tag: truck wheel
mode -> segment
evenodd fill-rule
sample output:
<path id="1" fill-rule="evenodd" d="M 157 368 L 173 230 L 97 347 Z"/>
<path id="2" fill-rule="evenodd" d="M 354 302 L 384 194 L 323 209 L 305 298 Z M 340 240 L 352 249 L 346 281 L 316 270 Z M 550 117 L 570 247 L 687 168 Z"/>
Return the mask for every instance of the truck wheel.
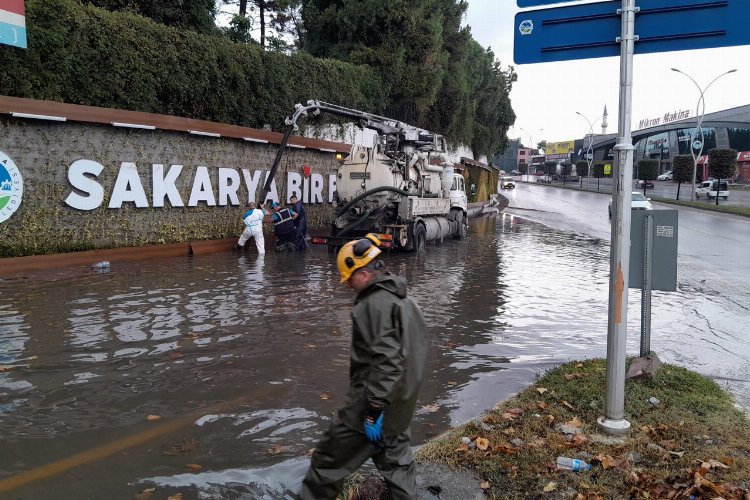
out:
<path id="1" fill-rule="evenodd" d="M 414 239 L 413 244 L 413 251 L 420 253 L 424 253 L 426 250 L 426 231 L 423 224 L 417 224 L 414 229 L 413 235 Z"/>
<path id="2" fill-rule="evenodd" d="M 465 215 L 462 211 L 457 211 L 455 219 L 458 225 L 458 231 L 454 238 L 461 240 L 465 239 L 467 235 L 467 224 L 466 220 Z"/>

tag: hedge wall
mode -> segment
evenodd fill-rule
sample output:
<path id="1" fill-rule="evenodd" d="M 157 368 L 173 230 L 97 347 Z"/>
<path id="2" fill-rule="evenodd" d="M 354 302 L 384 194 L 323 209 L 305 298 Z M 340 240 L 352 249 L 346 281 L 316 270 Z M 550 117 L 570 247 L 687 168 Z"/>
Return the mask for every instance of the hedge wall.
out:
<path id="1" fill-rule="evenodd" d="M 113 13 L 72 0 L 26 0 L 26 18 L 29 48 L 24 50 L 0 44 L 0 94 L 29 98 L 180 116 L 260 128 L 268 122 L 277 130 L 283 128 L 283 119 L 292 113 L 294 104 L 316 98 L 374 112 L 382 112 L 383 101 L 381 80 L 370 68 L 329 60 L 317 59 L 305 54 L 289 56 L 272 52 L 265 52 L 258 46 L 235 43 L 225 38 L 203 35 L 164 26 L 137 15 L 124 12 Z"/>

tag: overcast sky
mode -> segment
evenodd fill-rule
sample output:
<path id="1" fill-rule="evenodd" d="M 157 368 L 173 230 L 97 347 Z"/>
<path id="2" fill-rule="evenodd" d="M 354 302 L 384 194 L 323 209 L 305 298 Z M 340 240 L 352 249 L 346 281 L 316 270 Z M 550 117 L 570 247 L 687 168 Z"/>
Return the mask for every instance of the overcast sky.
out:
<path id="1" fill-rule="evenodd" d="M 559 141 L 581 138 L 588 133 L 589 125 L 575 111 L 581 112 L 593 121 L 599 118 L 606 103 L 609 114 L 607 133 L 617 132 L 619 81 L 619 57 L 515 66 L 513 60 L 514 16 L 519 10 L 515 0 L 468 0 L 469 6 L 465 21 L 470 26 L 474 38 L 485 47 L 491 47 L 502 66 L 514 65 L 519 77 L 511 93 L 512 105 L 517 117 L 516 124 L 508 133 L 511 138 L 519 137 L 528 143 L 528 135 L 519 128 L 529 131 L 535 144 L 540 140 Z M 667 112 L 690 109 L 694 115 L 699 93 L 694 84 L 685 76 L 670 70 L 673 66 L 689 74 L 703 87 L 720 74 L 731 69 L 738 69 L 736 73 L 726 75 L 713 84 L 706 94 L 706 113 L 717 111 L 750 103 L 750 46 L 642 55 L 634 56 L 633 106 L 632 117 L 634 130 L 641 119 L 661 117 Z M 602 132 L 598 121 L 593 129 L 596 134 Z"/>

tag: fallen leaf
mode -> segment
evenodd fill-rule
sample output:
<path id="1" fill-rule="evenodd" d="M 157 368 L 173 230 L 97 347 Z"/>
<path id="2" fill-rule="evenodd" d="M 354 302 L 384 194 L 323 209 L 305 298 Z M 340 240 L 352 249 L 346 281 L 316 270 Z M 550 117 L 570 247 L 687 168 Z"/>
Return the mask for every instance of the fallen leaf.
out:
<path id="1" fill-rule="evenodd" d="M 546 410 L 550 406 L 549 404 L 542 401 L 537 401 L 536 403 L 537 407 L 541 410 Z"/>
<path id="2" fill-rule="evenodd" d="M 429 404 L 431 405 L 426 405 L 421 408 L 419 412 L 428 413 L 432 413 L 437 412 L 440 408 L 440 406 L 436 404 Z"/>
<path id="3" fill-rule="evenodd" d="M 551 481 L 544 487 L 543 491 L 546 492 L 550 492 L 555 490 L 557 486 L 557 483 L 552 481 Z"/>
<path id="4" fill-rule="evenodd" d="M 460 452 L 468 452 L 469 450 L 469 448 L 467 444 L 460 444 L 455 450 L 455 451 Z"/>
<path id="5" fill-rule="evenodd" d="M 725 464 L 721 462 L 714 459 L 708 459 L 710 460 L 701 462 L 701 467 L 710 470 L 714 468 L 718 468 L 729 469 L 729 467 Z"/>
<path id="6" fill-rule="evenodd" d="M 230 360 L 226 362 L 225 365 L 229 366 L 234 364 L 236 362 L 232 360 Z"/>
<path id="7" fill-rule="evenodd" d="M 199 464 L 191 463 L 187 464 L 186 463 L 185 467 L 190 470 L 196 472 L 203 470 L 203 466 Z"/>
<path id="8" fill-rule="evenodd" d="M 146 418 L 147 421 L 157 421 L 161 419 L 162 418 L 161 416 L 152 414 L 153 415 L 148 415 Z"/>
<path id="9" fill-rule="evenodd" d="M 489 440 L 485 438 L 476 438 L 476 445 L 479 450 L 485 451 L 488 449 L 489 445 Z"/>
<path id="10" fill-rule="evenodd" d="M 459 383 L 455 381 L 449 381 L 448 380 L 447 385 L 452 386 L 456 385 Z"/>
<path id="11" fill-rule="evenodd" d="M 518 416 L 522 416 L 525 412 L 526 411 L 522 408 L 512 408 L 507 410 L 505 410 L 509 413 L 514 414 Z"/>
<path id="12" fill-rule="evenodd" d="M 581 420 L 576 416 L 571 420 L 565 423 L 565 425 L 572 427 L 579 428 L 583 425 Z"/>
<path id="13" fill-rule="evenodd" d="M 607 455 L 599 454 L 594 457 L 595 460 L 599 461 L 604 469 L 614 468 L 617 464 L 614 458 Z"/>
<path id="14" fill-rule="evenodd" d="M 147 488 L 138 493 L 137 492 L 134 496 L 134 500 L 146 500 L 150 499 L 155 492 L 155 488 Z"/>
<path id="15" fill-rule="evenodd" d="M 506 435 L 514 435 L 516 432 L 515 428 L 511 427 L 510 427 L 508 428 L 507 428 L 502 431 L 501 432 Z"/>
<path id="16" fill-rule="evenodd" d="M 16 365 L 4 365 L 0 366 L 0 373 L 12 370 L 18 368 L 27 368 L 31 365 L 27 364 L 18 364 Z"/>
<path id="17" fill-rule="evenodd" d="M 538 437 L 526 443 L 528 447 L 537 448 L 546 446 L 547 444 L 545 439 Z"/>
<path id="18" fill-rule="evenodd" d="M 505 411 L 502 415 L 502 418 L 508 420 L 514 420 L 518 418 L 518 415 L 512 413 L 506 412 Z"/>
<path id="19" fill-rule="evenodd" d="M 571 439 L 571 443 L 575 446 L 580 446 L 588 441 L 588 438 L 583 434 L 574 434 Z"/>
<path id="20" fill-rule="evenodd" d="M 571 381 L 579 378 L 583 378 L 584 376 L 585 375 L 578 372 L 564 375 L 564 379 L 567 381 Z"/>
<path id="21" fill-rule="evenodd" d="M 312 456 L 315 450 L 315 448 L 311 448 L 307 451 L 306 455 L 308 456 Z"/>
<path id="22" fill-rule="evenodd" d="M 566 407 L 572 411 L 574 411 L 574 408 L 571 404 L 564 400 L 560 400 L 560 404 Z"/>
<path id="23" fill-rule="evenodd" d="M 482 488 L 480 489 L 486 490 L 490 488 L 490 483 L 486 481 L 484 482 L 482 482 L 480 486 Z"/>
<path id="24" fill-rule="evenodd" d="M 545 393 L 549 390 L 543 387 L 538 387 L 534 389 L 540 394 L 544 394 Z"/>
<path id="25" fill-rule="evenodd" d="M 320 399 L 322 400 L 326 400 L 330 399 L 330 395 L 327 393 L 323 393 L 320 395 Z"/>
<path id="26" fill-rule="evenodd" d="M 669 451 L 670 454 L 679 457 L 681 457 L 685 455 L 686 451 L 678 451 L 680 452 L 673 451 Z"/>
<path id="27" fill-rule="evenodd" d="M 305 349 L 315 349 L 318 347 L 314 344 L 307 344 L 302 347 Z"/>
<path id="28" fill-rule="evenodd" d="M 167 497 L 167 500 L 182 500 L 183 498 L 182 494 L 181 493 L 177 493 L 177 494 Z"/>
<path id="29" fill-rule="evenodd" d="M 161 451 L 165 455 L 172 456 L 180 454 L 185 454 L 196 449 L 198 443 L 195 439 L 191 438 L 186 438 L 180 443 L 172 446 L 168 449 Z"/>
<path id="30" fill-rule="evenodd" d="M 284 451 L 284 447 L 278 444 L 277 444 L 267 450 L 267 451 L 272 454 L 278 454 Z"/>
<path id="31" fill-rule="evenodd" d="M 547 420 L 550 425 L 554 422 L 555 418 L 556 417 L 550 414 L 549 414 L 547 415 L 546 416 Z"/>
<path id="32" fill-rule="evenodd" d="M 185 355 L 179 352 L 171 352 L 170 351 L 169 356 L 171 359 L 179 359 L 184 357 Z"/>

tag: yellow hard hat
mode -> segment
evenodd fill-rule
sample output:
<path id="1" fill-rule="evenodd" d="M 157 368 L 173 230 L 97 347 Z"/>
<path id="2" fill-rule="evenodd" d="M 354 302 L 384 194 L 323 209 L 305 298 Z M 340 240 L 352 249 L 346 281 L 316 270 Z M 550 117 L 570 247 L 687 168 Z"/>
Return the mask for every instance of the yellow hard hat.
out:
<path id="1" fill-rule="evenodd" d="M 380 239 L 373 233 L 369 233 L 364 238 L 348 242 L 339 250 L 337 257 L 337 263 L 339 272 L 341 276 L 340 284 L 348 281 L 356 270 L 368 265 L 371 261 L 381 253 L 379 246 L 381 243 Z"/>

